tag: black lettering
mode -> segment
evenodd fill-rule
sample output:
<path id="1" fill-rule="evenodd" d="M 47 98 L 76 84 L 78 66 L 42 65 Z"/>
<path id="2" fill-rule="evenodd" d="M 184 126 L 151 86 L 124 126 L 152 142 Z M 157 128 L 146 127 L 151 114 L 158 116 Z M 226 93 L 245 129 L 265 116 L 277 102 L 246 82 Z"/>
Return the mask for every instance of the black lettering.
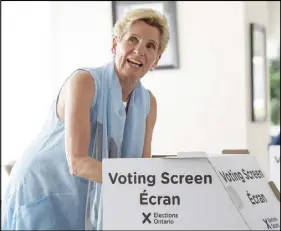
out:
<path id="1" fill-rule="evenodd" d="M 219 172 L 219 173 L 226 183 L 227 183 L 227 179 L 224 172 Z"/>
<path id="2" fill-rule="evenodd" d="M 232 177 L 231 179 L 230 174 L 227 173 L 225 174 L 227 179 L 228 179 L 229 182 L 232 182 Z"/>
<path id="3" fill-rule="evenodd" d="M 263 219 L 263 220 L 267 226 L 267 229 L 272 229 L 270 225 L 271 224 L 269 224 L 267 219 Z"/>
<path id="4" fill-rule="evenodd" d="M 132 180 L 133 175 L 131 173 L 128 173 L 128 182 L 129 184 L 133 184 L 133 180 Z M 135 175 L 134 175 L 134 178 L 135 178 Z M 135 174 L 137 174 L 135 173 Z M 136 182 L 136 181 L 135 182 Z"/>
<path id="5" fill-rule="evenodd" d="M 255 171 L 248 171 L 249 176 L 251 179 L 255 179 L 254 178 L 253 172 Z"/>
<path id="6" fill-rule="evenodd" d="M 193 182 L 193 176 L 191 175 L 187 175 L 185 178 L 185 182 L 188 184 L 192 184 Z"/>
<path id="7" fill-rule="evenodd" d="M 137 173 L 135 172 L 133 173 L 135 174 L 129 173 L 126 175 L 118 175 L 118 173 L 115 173 L 114 175 L 111 173 L 109 173 L 109 177 L 112 184 L 114 184 L 117 182 L 119 182 L 121 184 L 127 184 L 125 183 L 132 184 L 146 184 L 149 186 L 154 186 L 156 182 L 156 176 L 154 175 L 147 175 L 149 176 L 143 175 L 137 175 Z"/>
<path id="8" fill-rule="evenodd" d="M 177 204 L 175 205 L 180 205 L 180 197 L 178 196 L 172 196 L 172 204 L 174 205 Z"/>
<path id="9" fill-rule="evenodd" d="M 160 181 L 164 184 L 168 184 L 169 182 L 169 177 L 168 179 L 169 173 L 167 172 L 163 172 L 162 175 L 162 181 Z"/>
<path id="10" fill-rule="evenodd" d="M 253 195 L 252 198 L 255 202 L 257 204 L 261 203 L 259 201 L 259 195 Z"/>
<path id="11" fill-rule="evenodd" d="M 219 173 L 223 179 L 226 183 L 229 182 L 235 182 L 240 181 L 245 182 L 245 180 L 241 172 L 233 172 L 230 170 L 229 169 L 228 173 L 222 172 L 224 171 L 220 172 Z"/>
<path id="12" fill-rule="evenodd" d="M 139 175 L 137 180 L 136 178 L 135 181 L 136 182 L 138 182 L 138 184 L 143 184 L 141 183 L 146 184 L 146 179 L 145 175 Z M 149 176 L 148 177 L 149 179 Z"/>
<path id="13" fill-rule="evenodd" d="M 251 194 L 247 191 L 246 190 L 246 194 L 252 204 L 255 205 L 255 203 L 256 202 L 252 201 Z"/>
<path id="14" fill-rule="evenodd" d="M 249 180 L 249 178 L 245 169 L 242 169 L 243 174 L 244 174 L 246 179 Z"/>
<path id="15" fill-rule="evenodd" d="M 278 222 L 278 219 L 275 217 L 271 218 L 267 218 L 267 219 L 270 223 L 277 222 Z"/>
<path id="16" fill-rule="evenodd" d="M 142 213 L 144 218 L 142 222 L 144 224 L 146 222 L 148 222 L 150 225 L 151 221 L 149 218 L 151 215 L 151 213 L 145 214 L 146 213 Z"/>
<path id="17" fill-rule="evenodd" d="M 175 179 L 179 176 L 175 175 L 172 175 L 171 178 L 171 183 L 176 184 L 179 182 L 175 180 Z"/>
<path id="18" fill-rule="evenodd" d="M 171 198 L 167 196 L 164 196 L 163 199 L 163 204 L 166 205 L 170 205 L 171 203 Z M 159 205 L 161 202 L 159 198 L 159 200 Z"/>
<path id="19" fill-rule="evenodd" d="M 169 179 L 169 173 L 165 172 L 163 172 L 161 176 L 162 176 L 161 182 L 164 184 L 170 184 L 168 183 L 177 184 L 184 184 L 182 183 L 190 184 L 194 183 L 198 184 L 202 184 L 202 180 L 204 184 L 212 184 L 212 176 L 210 175 L 195 175 L 195 177 L 192 176 L 193 175 L 172 175 Z M 194 182 L 194 178 L 195 178 L 195 180 Z"/>
<path id="20" fill-rule="evenodd" d="M 180 203 L 180 197 L 178 196 L 170 196 L 154 195 L 148 196 L 148 194 L 145 189 L 141 194 L 140 192 L 140 204 L 143 205 L 149 205 L 147 204 L 154 205 L 179 205 Z"/>
<path id="21" fill-rule="evenodd" d="M 197 184 L 201 184 L 202 182 L 202 176 L 200 175 L 196 175 L 195 178 L 195 183 Z"/>
<path id="22" fill-rule="evenodd" d="M 156 178 L 155 175 L 148 175 L 147 179 L 148 183 L 148 186 L 154 186 L 156 182 Z"/>
<path id="23" fill-rule="evenodd" d="M 212 176 L 210 175 L 204 175 L 204 184 L 212 184 Z"/>
<path id="24" fill-rule="evenodd" d="M 264 178 L 264 175 L 261 170 L 250 170 L 246 171 L 245 169 L 242 169 L 243 174 L 244 174 L 246 179 L 248 180 L 251 179 L 255 179 Z"/>
<path id="25" fill-rule="evenodd" d="M 118 180 L 120 184 L 124 184 L 128 181 L 127 180 L 126 176 L 122 175 L 120 175 L 118 179 Z"/>
<path id="26" fill-rule="evenodd" d="M 237 181 L 243 181 L 241 182 L 245 183 L 245 180 L 241 172 L 237 172 L 235 176 Z"/>
<path id="27" fill-rule="evenodd" d="M 263 195 L 265 194 L 260 194 L 261 202 L 262 203 L 267 203 L 268 202 L 265 196 Z"/>
<path id="28" fill-rule="evenodd" d="M 182 184 L 184 180 L 185 176 L 183 175 L 179 175 L 179 183 Z"/>
<path id="29" fill-rule="evenodd" d="M 148 193 L 147 194 L 145 189 L 142 194 L 141 192 L 140 195 L 140 204 L 143 205 L 148 205 L 147 199 Z"/>
<path id="30" fill-rule="evenodd" d="M 260 170 L 258 170 L 259 174 L 259 178 L 264 178 L 264 175 L 262 171 Z"/>
<path id="31" fill-rule="evenodd" d="M 117 174 L 116 172 L 113 178 L 111 173 L 109 173 L 109 177 L 112 184 L 115 184 L 118 176 L 118 172 Z"/>
<path id="32" fill-rule="evenodd" d="M 233 181 L 239 181 L 239 177 L 237 172 L 235 172 L 231 174 Z"/>
<path id="33" fill-rule="evenodd" d="M 156 202 L 152 200 L 157 198 L 155 197 L 157 196 L 150 196 L 149 198 L 149 202 L 151 205 L 155 205 L 156 203 Z M 158 197 L 158 199 L 159 199 L 159 198 Z"/>
<path id="34" fill-rule="evenodd" d="M 244 184 L 246 182 L 244 177 L 243 176 L 241 172 L 238 173 L 239 179 L 241 179 L 241 180 Z"/>
<path id="35" fill-rule="evenodd" d="M 263 194 L 258 194 L 252 195 L 247 191 L 246 190 L 246 194 L 252 204 L 254 205 L 266 203 L 268 202 L 266 198 Z"/>

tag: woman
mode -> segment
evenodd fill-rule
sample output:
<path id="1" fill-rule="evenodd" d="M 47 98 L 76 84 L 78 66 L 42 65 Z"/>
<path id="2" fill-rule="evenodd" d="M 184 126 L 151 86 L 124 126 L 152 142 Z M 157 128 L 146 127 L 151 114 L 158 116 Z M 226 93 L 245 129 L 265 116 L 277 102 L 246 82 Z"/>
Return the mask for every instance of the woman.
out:
<path id="1" fill-rule="evenodd" d="M 114 28 L 114 36 L 112 45 L 113 61 L 99 68 L 82 68 L 75 71 L 67 80 L 63 86 L 52 108 L 50 116 L 40 135 L 34 143 L 14 166 L 6 193 L 2 203 L 2 229 L 10 230 L 15 229 L 62 229 L 67 230 L 102 229 L 102 158 L 138 158 L 151 156 L 151 140 L 156 118 L 156 100 L 152 93 L 145 89 L 139 81 L 149 71 L 154 69 L 167 45 L 169 38 L 167 23 L 165 17 L 150 9 L 139 9 L 130 12 L 117 22 Z"/>

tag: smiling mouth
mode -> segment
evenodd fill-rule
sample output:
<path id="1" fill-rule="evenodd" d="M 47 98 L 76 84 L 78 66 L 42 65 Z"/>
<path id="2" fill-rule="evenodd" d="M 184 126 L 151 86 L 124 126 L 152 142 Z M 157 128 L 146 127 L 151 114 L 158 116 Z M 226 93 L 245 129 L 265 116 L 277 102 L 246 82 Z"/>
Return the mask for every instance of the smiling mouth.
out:
<path id="1" fill-rule="evenodd" d="M 144 65 L 142 63 L 132 59 L 127 59 L 127 62 L 132 65 L 136 67 L 141 67 Z"/>

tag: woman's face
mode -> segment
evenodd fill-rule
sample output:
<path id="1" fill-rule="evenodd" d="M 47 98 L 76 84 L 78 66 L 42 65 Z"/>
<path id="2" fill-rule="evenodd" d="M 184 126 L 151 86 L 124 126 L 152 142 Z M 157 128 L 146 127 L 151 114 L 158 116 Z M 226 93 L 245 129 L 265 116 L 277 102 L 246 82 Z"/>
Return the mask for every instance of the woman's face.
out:
<path id="1" fill-rule="evenodd" d="M 116 70 L 119 77 L 124 78 L 131 78 L 133 82 L 138 80 L 144 76 L 151 68 L 155 68 L 160 58 L 159 52 L 160 40 L 160 33 L 158 29 L 149 25 L 142 21 L 138 21 L 133 23 L 127 32 L 123 36 L 121 41 L 117 41 L 116 37 L 113 40 L 113 45 L 112 50 L 115 55 L 115 60 Z"/>

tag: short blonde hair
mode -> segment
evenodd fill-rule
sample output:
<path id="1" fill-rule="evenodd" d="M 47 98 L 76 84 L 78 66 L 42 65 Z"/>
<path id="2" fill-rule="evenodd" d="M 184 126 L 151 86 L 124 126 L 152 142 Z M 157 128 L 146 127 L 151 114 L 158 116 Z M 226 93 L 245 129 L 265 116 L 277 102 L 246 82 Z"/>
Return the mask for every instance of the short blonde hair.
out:
<path id="1" fill-rule="evenodd" d="M 152 9 L 146 8 L 140 8 L 131 11 L 127 13 L 116 22 L 113 29 L 113 34 L 116 38 L 121 40 L 123 36 L 128 30 L 133 23 L 138 21 L 142 21 L 158 29 L 160 33 L 160 45 L 159 50 L 161 55 L 165 50 L 167 46 L 170 36 L 168 25 L 168 23 L 166 17 L 158 12 Z"/>

